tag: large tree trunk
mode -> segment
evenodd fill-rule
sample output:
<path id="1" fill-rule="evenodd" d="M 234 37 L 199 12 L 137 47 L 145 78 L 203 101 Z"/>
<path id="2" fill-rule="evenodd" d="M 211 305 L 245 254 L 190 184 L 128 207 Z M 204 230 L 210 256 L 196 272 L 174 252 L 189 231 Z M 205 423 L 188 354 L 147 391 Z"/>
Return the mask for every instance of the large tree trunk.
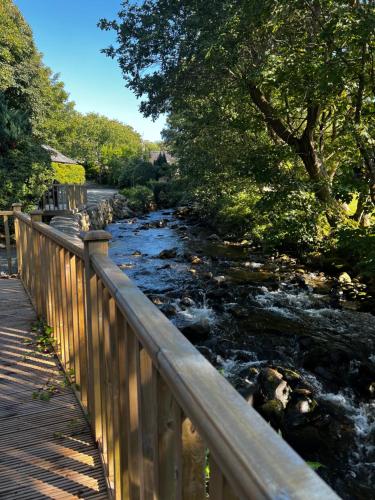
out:
<path id="1" fill-rule="evenodd" d="M 333 205 L 334 201 L 332 194 L 329 177 L 311 139 L 303 136 L 296 144 L 295 149 L 298 155 L 301 159 L 312 182 L 314 191 L 318 199 L 324 204 Z"/>
<path id="2" fill-rule="evenodd" d="M 249 82 L 249 92 L 253 102 L 262 113 L 268 127 L 282 140 L 292 148 L 301 159 L 312 182 L 312 187 L 318 199 L 329 208 L 330 212 L 334 209 L 333 211 L 339 213 L 338 205 L 331 192 L 330 179 L 323 164 L 317 152 L 313 139 L 314 131 L 318 121 L 320 109 L 318 105 L 312 104 L 308 106 L 306 121 L 306 126 L 301 136 L 297 137 L 282 120 L 277 115 L 276 111 L 256 84 Z"/>

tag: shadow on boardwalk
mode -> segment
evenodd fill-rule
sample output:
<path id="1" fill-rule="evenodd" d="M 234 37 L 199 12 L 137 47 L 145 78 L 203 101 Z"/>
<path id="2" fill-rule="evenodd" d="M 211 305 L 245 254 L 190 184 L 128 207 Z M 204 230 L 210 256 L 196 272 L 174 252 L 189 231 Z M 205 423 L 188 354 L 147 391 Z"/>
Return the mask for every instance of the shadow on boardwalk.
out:
<path id="1" fill-rule="evenodd" d="M 93 500 L 107 499 L 105 481 L 98 451 L 95 446 L 88 424 L 71 388 L 65 383 L 65 377 L 58 365 L 56 358 L 51 354 L 39 352 L 35 342 L 35 334 L 31 332 L 31 325 L 36 319 L 35 313 L 20 281 L 15 279 L 0 279 L 0 430 L 1 434 L 0 451 L 0 498 L 23 500 L 52 498 L 56 499 L 89 498 Z"/>

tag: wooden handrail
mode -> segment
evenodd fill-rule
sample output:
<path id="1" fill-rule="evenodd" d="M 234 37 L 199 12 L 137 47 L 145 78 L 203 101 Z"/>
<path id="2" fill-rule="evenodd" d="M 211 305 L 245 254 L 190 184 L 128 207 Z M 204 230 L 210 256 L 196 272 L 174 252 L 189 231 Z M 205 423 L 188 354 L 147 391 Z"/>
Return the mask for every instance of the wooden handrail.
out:
<path id="1" fill-rule="evenodd" d="M 87 232 L 81 243 L 40 222 L 40 213 L 31 214 L 31 218 L 19 213 L 15 215 L 19 225 L 16 233 L 21 265 L 21 276 L 34 301 L 38 312 L 54 329 L 55 349 L 63 366 L 76 386 L 77 393 L 90 419 L 92 429 L 101 451 L 110 487 L 116 498 L 135 499 L 144 498 L 205 500 L 208 494 L 210 499 L 335 499 L 336 495 L 255 411 L 121 270 L 108 256 L 109 234 L 103 231 Z M 208 459 L 211 476 L 205 475 Z"/>
<path id="2" fill-rule="evenodd" d="M 40 209 L 48 211 L 72 210 L 84 207 L 87 203 L 87 186 L 76 184 L 52 184 L 43 196 L 40 203 Z"/>
<path id="3" fill-rule="evenodd" d="M 238 393 L 141 291 L 107 256 L 93 254 L 91 260 L 95 271 L 104 284 L 150 356 L 185 412 L 197 427 L 202 437 L 215 457 L 216 462 L 230 481 L 233 488 L 241 498 L 287 498 L 326 499 L 328 487 L 322 482 L 317 489 L 317 476 L 306 464 Z"/>
<path id="4" fill-rule="evenodd" d="M 5 241 L 6 256 L 7 260 L 8 274 L 11 275 L 13 271 L 12 259 L 11 248 L 10 232 L 9 227 L 9 217 L 13 215 L 13 211 L 0 211 L 0 216 L 3 220 L 4 229 Z"/>

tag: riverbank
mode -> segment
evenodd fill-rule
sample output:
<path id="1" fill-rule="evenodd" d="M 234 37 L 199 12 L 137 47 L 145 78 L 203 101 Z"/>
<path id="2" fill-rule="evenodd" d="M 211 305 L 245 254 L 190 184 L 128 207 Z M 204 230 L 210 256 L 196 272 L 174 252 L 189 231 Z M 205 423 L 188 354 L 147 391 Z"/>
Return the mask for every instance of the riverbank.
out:
<path id="1" fill-rule="evenodd" d="M 363 311 L 363 303 L 357 295 L 349 299 L 348 285 L 361 291 L 362 283 L 338 281 L 338 277 L 304 267 L 292 257 L 266 255 L 249 242 L 225 242 L 205 228 L 199 221 L 185 218 L 185 214 L 166 210 L 119 222 L 108 227 L 113 236 L 110 251 L 111 257 L 142 289 L 236 388 L 284 437 L 307 460 L 315 463 L 319 473 L 345 498 L 369 498 L 374 475 L 373 464 L 375 460 L 372 444 L 375 432 L 373 397 L 375 375 L 374 358 L 375 333 L 373 316 Z"/>

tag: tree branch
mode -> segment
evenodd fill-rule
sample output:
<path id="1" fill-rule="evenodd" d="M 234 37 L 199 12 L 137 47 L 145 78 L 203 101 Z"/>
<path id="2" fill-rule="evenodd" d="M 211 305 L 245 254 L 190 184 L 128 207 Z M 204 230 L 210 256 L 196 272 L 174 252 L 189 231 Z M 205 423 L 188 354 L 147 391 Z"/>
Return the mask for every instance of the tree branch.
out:
<path id="1" fill-rule="evenodd" d="M 292 147 L 296 147 L 298 143 L 298 138 L 295 136 L 293 134 L 279 117 L 277 117 L 277 114 L 274 108 L 261 91 L 254 83 L 250 82 L 248 85 L 249 92 L 252 99 L 254 103 L 257 107 L 263 114 L 265 118 L 266 122 L 269 126 L 275 133 L 279 137 L 286 143 Z"/>

